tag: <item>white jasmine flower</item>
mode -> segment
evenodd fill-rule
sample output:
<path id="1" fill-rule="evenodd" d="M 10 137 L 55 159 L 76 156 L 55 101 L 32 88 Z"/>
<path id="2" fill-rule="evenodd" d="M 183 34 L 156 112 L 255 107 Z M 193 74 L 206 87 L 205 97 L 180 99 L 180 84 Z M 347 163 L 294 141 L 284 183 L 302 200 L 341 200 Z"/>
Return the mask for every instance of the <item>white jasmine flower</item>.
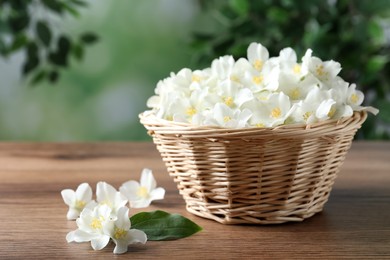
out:
<path id="1" fill-rule="evenodd" d="M 238 109 L 231 108 L 224 103 L 217 103 L 213 109 L 208 115 L 204 122 L 208 125 L 220 126 L 230 128 L 241 128 L 246 126 L 249 119 L 252 115 L 252 112 L 246 108 L 242 110 Z"/>
<path id="2" fill-rule="evenodd" d="M 325 91 L 321 90 L 317 87 L 314 87 L 307 95 L 305 99 L 297 104 L 296 108 L 293 112 L 291 116 L 294 122 L 301 123 L 311 124 L 317 122 L 321 119 L 327 118 L 331 117 L 331 114 L 328 115 L 335 101 L 331 98 L 329 93 Z M 321 103 L 326 100 L 328 102 Z M 321 104 L 321 107 L 318 111 L 318 109 Z"/>
<path id="3" fill-rule="evenodd" d="M 61 193 L 63 199 L 65 203 L 65 204 L 69 206 L 69 209 L 67 213 L 67 219 L 69 220 L 73 220 L 78 218 L 81 212 L 85 207 L 92 208 L 96 205 L 96 202 L 92 200 L 92 190 L 88 183 L 82 183 L 77 187 L 76 191 L 69 189 L 62 190 Z"/>
<path id="4" fill-rule="evenodd" d="M 356 84 L 351 84 L 348 89 L 347 92 L 346 103 L 350 105 L 355 108 L 360 106 L 362 104 L 364 97 L 364 95 L 361 91 L 357 90 L 356 89 Z"/>
<path id="5" fill-rule="evenodd" d="M 236 62 L 232 56 L 227 55 L 214 60 L 208 69 L 192 71 L 188 69 L 183 69 L 176 74 L 171 73 L 170 77 L 158 83 L 155 91 L 156 95 L 148 100 L 147 105 L 153 109 L 155 115 L 160 118 L 197 125 L 210 125 L 226 127 L 263 126 L 271 127 L 281 124 L 304 123 L 309 124 L 319 121 L 351 116 L 354 111 L 366 110 L 375 114 L 379 111 L 375 108 L 362 106 L 364 96 L 361 91 L 356 90 L 356 85 L 347 83 L 338 76 L 342 65 L 332 60 L 324 61 L 312 55 L 312 50 L 308 49 L 299 63 L 295 51 L 291 48 L 282 49 L 277 57 L 270 57 L 267 49 L 259 43 L 251 43 L 247 50 L 247 58 L 240 58 Z"/>
<path id="6" fill-rule="evenodd" d="M 143 169 L 141 176 L 140 183 L 136 181 L 130 181 L 126 182 L 120 187 L 120 191 L 129 201 L 131 207 L 136 208 L 141 208 L 148 207 L 152 201 L 156 200 L 160 200 L 164 198 L 165 193 L 164 189 L 160 187 L 156 188 L 157 184 L 152 172 L 150 169 Z"/>
<path id="7" fill-rule="evenodd" d="M 111 208 L 113 215 L 114 213 L 115 215 L 119 208 L 125 206 L 128 201 L 125 196 L 118 191 L 112 186 L 109 184 L 105 182 L 98 182 L 96 192 L 97 202 L 102 205 L 106 205 Z"/>
<path id="8" fill-rule="evenodd" d="M 308 64 L 310 72 L 314 74 L 320 80 L 325 82 L 329 82 L 335 79 L 338 74 L 341 70 L 341 64 L 332 60 L 323 62 L 322 60 L 316 57 L 311 57 Z"/>
<path id="9" fill-rule="evenodd" d="M 246 105 L 253 113 L 251 120 L 250 118 L 251 125 L 259 127 L 271 127 L 279 125 L 284 123 L 284 122 L 289 116 L 293 112 L 292 109 L 291 103 L 288 96 L 281 92 L 277 93 L 270 94 L 267 100 L 258 102 L 250 102 Z"/>
<path id="10" fill-rule="evenodd" d="M 247 56 L 248 60 L 252 65 L 254 69 L 261 72 L 265 63 L 268 59 L 269 57 L 269 53 L 267 49 L 262 45 L 259 43 L 251 43 L 248 48 L 247 51 Z"/>
<path id="11" fill-rule="evenodd" d="M 211 71 L 212 75 L 222 80 L 229 79 L 232 73 L 235 62 L 233 57 L 229 55 L 225 55 L 227 56 L 224 56 L 214 60 L 211 65 Z"/>
<path id="12" fill-rule="evenodd" d="M 289 73 L 284 73 L 280 75 L 279 80 L 279 86 L 278 90 L 289 96 L 290 100 L 301 100 L 305 99 L 307 95 L 310 91 L 311 90 L 319 85 L 319 82 L 317 78 L 311 75 L 307 75 L 306 77 L 302 78 L 300 78 L 293 74 Z"/>
<path id="13" fill-rule="evenodd" d="M 147 240 L 147 236 L 143 231 L 135 229 L 131 229 L 131 223 L 129 217 L 129 209 L 126 207 L 122 207 L 118 209 L 117 218 L 113 224 L 113 228 L 109 230 L 110 236 L 116 245 L 113 252 L 115 254 L 120 254 L 124 253 L 128 251 L 128 244 L 140 243 L 145 244 Z"/>
<path id="14" fill-rule="evenodd" d="M 73 242 L 87 242 L 91 241 L 91 245 L 94 250 L 100 250 L 105 247 L 108 243 L 110 239 L 110 234 L 106 231 L 112 230 L 114 225 L 115 218 L 112 218 L 112 212 L 111 208 L 106 205 L 97 205 L 93 210 L 86 208 L 82 211 L 80 217 L 76 221 L 78 229 L 72 231 L 67 234 L 66 239 L 68 243 Z"/>
<path id="15" fill-rule="evenodd" d="M 243 87 L 244 82 L 243 81 L 243 77 L 246 71 L 252 70 L 253 69 L 252 66 L 247 59 L 241 58 L 240 59 L 236 61 L 234 65 L 229 79 L 235 83 L 240 85 L 240 87 Z"/>
<path id="16" fill-rule="evenodd" d="M 221 97 L 219 101 L 231 108 L 239 107 L 244 103 L 254 98 L 252 92 L 247 88 L 241 88 L 238 84 L 233 81 L 229 80 L 226 80 L 218 87 L 217 92 L 218 96 Z"/>
<path id="17" fill-rule="evenodd" d="M 249 89 L 255 93 L 261 91 L 267 90 L 271 91 L 275 91 L 279 88 L 279 83 L 280 67 L 276 66 L 269 62 L 266 62 L 262 67 L 262 71 L 258 71 L 254 69 L 249 70 L 245 72 L 243 81 L 245 85 L 249 87 Z"/>
<path id="18" fill-rule="evenodd" d="M 332 99 L 328 99 L 321 102 L 316 110 L 315 114 L 316 118 L 320 120 L 321 121 L 331 118 L 332 118 L 336 111 L 336 109 L 334 105 L 336 104 L 336 101 Z"/>

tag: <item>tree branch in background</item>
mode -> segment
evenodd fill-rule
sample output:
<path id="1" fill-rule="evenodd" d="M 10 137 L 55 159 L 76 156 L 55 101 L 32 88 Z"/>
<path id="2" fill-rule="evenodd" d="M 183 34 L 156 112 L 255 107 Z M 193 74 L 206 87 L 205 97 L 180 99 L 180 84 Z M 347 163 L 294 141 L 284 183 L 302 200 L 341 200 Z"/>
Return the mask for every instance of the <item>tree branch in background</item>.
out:
<path id="1" fill-rule="evenodd" d="M 69 66 L 69 61 L 71 57 L 77 60 L 82 60 L 85 47 L 98 41 L 98 36 L 94 33 L 90 32 L 86 32 L 76 37 L 71 37 L 68 35 L 58 32 L 52 22 L 52 17 L 62 19 L 67 15 L 75 17 L 79 17 L 78 9 L 87 6 L 86 2 L 82 0 L 0 0 L 0 56 L 6 58 L 17 52 L 22 51 L 26 53 L 26 58 L 21 69 L 24 76 L 29 78 L 32 85 L 45 80 L 54 83 L 58 81 L 61 71 Z"/>

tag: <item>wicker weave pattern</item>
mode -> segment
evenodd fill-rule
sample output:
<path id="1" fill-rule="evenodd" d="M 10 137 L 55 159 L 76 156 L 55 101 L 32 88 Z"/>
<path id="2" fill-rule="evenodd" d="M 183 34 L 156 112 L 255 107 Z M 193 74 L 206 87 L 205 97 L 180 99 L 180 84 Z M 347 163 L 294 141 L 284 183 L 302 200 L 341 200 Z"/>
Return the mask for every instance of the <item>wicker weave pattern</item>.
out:
<path id="1" fill-rule="evenodd" d="M 321 211 L 328 198 L 335 179 L 356 132 L 367 117 L 366 112 L 355 112 L 352 117 L 336 121 L 326 121 L 309 126 L 295 125 L 267 128 L 228 129 L 205 127 L 197 127 L 158 119 L 151 114 L 145 113 L 140 115 L 141 121 L 148 130 L 154 141 L 167 167 L 169 173 L 177 184 L 180 193 L 186 202 L 187 210 L 194 214 L 226 224 L 271 224 L 292 221 L 301 221 Z"/>

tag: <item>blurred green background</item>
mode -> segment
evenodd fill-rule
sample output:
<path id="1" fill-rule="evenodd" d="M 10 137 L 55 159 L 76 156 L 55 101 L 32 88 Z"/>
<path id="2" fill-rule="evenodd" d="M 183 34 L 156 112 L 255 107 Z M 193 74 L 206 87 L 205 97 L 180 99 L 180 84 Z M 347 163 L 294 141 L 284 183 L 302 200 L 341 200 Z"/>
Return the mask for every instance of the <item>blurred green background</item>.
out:
<path id="1" fill-rule="evenodd" d="M 76 9 L 80 14 L 78 18 L 68 15 L 53 15 L 53 34 L 59 31 L 71 36 L 90 30 L 98 35 L 99 41 L 86 47 L 81 61 L 71 58 L 66 69 L 61 69 L 60 76 L 55 84 L 45 80 L 33 85 L 30 77 L 24 77 L 21 72 L 26 56 L 22 48 L 5 57 L 0 57 L 0 140 L 63 141 L 150 140 L 138 119 L 138 114 L 146 109 L 146 100 L 152 95 L 157 82 L 183 67 L 203 68 L 214 58 L 224 54 L 233 54 L 236 58 L 244 55 L 249 42 L 253 41 L 262 42 L 274 56 L 282 47 L 291 46 L 300 54 L 310 46 L 316 55 L 324 59 L 335 59 L 343 65 L 343 77 L 358 84 L 359 88 L 365 92 L 368 104 L 379 107 L 381 111 L 378 117 L 370 117 L 359 137 L 369 139 L 388 139 L 390 116 L 390 68 L 389 59 L 390 33 L 389 20 L 390 1 L 299 1 L 271 1 L 229 0 L 225 1 L 173 0 L 119 0 L 115 1 L 89 0 L 87 6 Z M 31 17 L 38 14 L 31 12 Z"/>

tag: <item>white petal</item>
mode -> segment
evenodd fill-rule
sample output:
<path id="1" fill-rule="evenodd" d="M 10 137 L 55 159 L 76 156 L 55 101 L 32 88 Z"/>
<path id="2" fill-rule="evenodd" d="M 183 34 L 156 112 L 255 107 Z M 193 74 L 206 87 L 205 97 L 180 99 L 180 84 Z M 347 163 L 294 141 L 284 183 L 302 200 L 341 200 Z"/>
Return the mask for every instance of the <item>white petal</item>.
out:
<path id="1" fill-rule="evenodd" d="M 149 206 L 151 202 L 151 200 L 149 199 L 138 199 L 140 200 L 130 201 L 130 206 L 133 208 L 145 208 Z"/>
<path id="2" fill-rule="evenodd" d="M 265 47 L 258 43 L 251 43 L 248 48 L 247 50 L 247 54 L 248 60 L 252 63 L 253 63 L 257 60 L 259 60 L 264 63 L 269 57 L 269 53 L 267 49 Z"/>
<path id="3" fill-rule="evenodd" d="M 131 201 L 133 200 L 137 200 L 138 198 L 137 192 L 140 186 L 140 184 L 136 181 L 130 181 L 123 183 L 121 187 L 120 186 L 120 191 L 127 199 Z"/>
<path id="4" fill-rule="evenodd" d="M 74 220 L 78 218 L 80 214 L 80 212 L 74 208 L 70 207 L 67 213 L 67 219 L 70 220 Z"/>
<path id="5" fill-rule="evenodd" d="M 92 210 L 98 205 L 96 201 L 94 200 L 92 200 L 86 204 L 84 208 L 87 208 Z"/>
<path id="6" fill-rule="evenodd" d="M 120 208 L 126 205 L 128 201 L 128 200 L 122 193 L 118 192 L 117 192 L 115 196 L 115 199 L 114 204 L 115 208 L 113 210 L 117 211 Z"/>
<path id="7" fill-rule="evenodd" d="M 91 240 L 91 245 L 94 250 L 100 250 L 104 248 L 108 243 L 110 239 L 111 238 L 107 235 L 102 235 L 98 238 L 94 238 L 96 239 Z"/>
<path id="8" fill-rule="evenodd" d="M 328 114 L 333 104 L 335 104 L 335 101 L 333 99 L 329 99 L 322 102 L 321 103 L 318 107 L 316 111 L 316 117 L 321 120 L 325 120 L 325 119 L 329 118 Z"/>
<path id="9" fill-rule="evenodd" d="M 113 251 L 114 254 L 122 254 L 127 252 L 128 250 L 128 243 L 129 245 L 128 241 L 122 240 L 114 240 L 114 241 L 116 245 Z"/>
<path id="10" fill-rule="evenodd" d="M 118 217 L 116 221 L 115 222 L 115 226 L 116 226 L 121 229 L 127 230 L 130 229 L 131 226 L 129 216 L 129 208 L 125 207 L 120 207 L 117 213 L 117 217 Z"/>
<path id="11" fill-rule="evenodd" d="M 151 191 L 150 195 L 150 199 L 153 200 L 162 200 L 164 197 L 165 193 L 165 189 L 160 187 L 158 188 L 157 188 Z"/>
<path id="12" fill-rule="evenodd" d="M 73 231 L 72 231 L 67 234 L 66 239 L 68 243 L 73 242 L 87 242 L 93 240 L 91 239 L 96 239 L 97 235 L 95 234 L 89 233 L 78 229 Z"/>
<path id="13" fill-rule="evenodd" d="M 324 62 L 324 66 L 325 68 L 328 72 L 331 78 L 332 79 L 336 77 L 341 70 L 341 66 L 340 63 L 336 62 L 332 60 Z"/>
<path id="14" fill-rule="evenodd" d="M 127 237 L 130 245 L 131 244 L 136 243 L 140 243 L 145 244 L 147 240 L 147 236 L 146 235 L 143 231 L 136 229 L 130 229 L 127 235 Z"/>
<path id="15" fill-rule="evenodd" d="M 114 201 L 116 192 L 117 192 L 115 188 L 107 183 L 105 182 L 100 182 L 98 183 L 97 184 L 97 188 L 96 192 L 97 200 L 99 203 L 112 202 Z"/>
<path id="16" fill-rule="evenodd" d="M 253 94 L 251 90 L 247 88 L 243 88 L 245 89 L 241 89 L 237 94 L 235 99 L 235 103 L 236 103 L 238 107 L 241 107 L 241 105 L 253 99 Z"/>
<path id="17" fill-rule="evenodd" d="M 149 192 L 155 188 L 156 188 L 156 181 L 153 175 L 152 170 L 145 168 L 142 172 L 140 182 L 140 186 L 145 187 Z"/>
<path id="18" fill-rule="evenodd" d="M 96 208 L 94 208 L 98 211 L 95 214 L 97 213 L 98 218 L 99 217 L 102 217 L 107 220 L 108 219 L 110 218 L 112 212 L 112 208 L 109 206 L 105 204 L 101 205 L 100 205 Z"/>
<path id="19" fill-rule="evenodd" d="M 92 190 L 88 183 L 83 183 L 79 185 L 76 191 L 76 199 L 83 201 L 88 202 L 92 199 Z"/>
<path id="20" fill-rule="evenodd" d="M 160 96 L 154 96 L 150 97 L 147 101 L 147 107 L 152 108 L 156 108 L 160 106 L 161 99 Z"/>
<path id="21" fill-rule="evenodd" d="M 292 48 L 288 47 L 281 50 L 279 55 L 282 60 L 294 63 L 296 63 L 297 59 L 297 56 L 295 52 Z"/>
<path id="22" fill-rule="evenodd" d="M 61 191 L 61 194 L 65 204 L 69 206 L 74 206 L 75 201 L 76 199 L 76 195 L 74 191 L 70 189 L 65 189 Z"/>
<path id="23" fill-rule="evenodd" d="M 69 232 L 66 236 L 66 239 L 68 243 L 75 241 L 74 236 L 75 231 L 73 231 Z"/>
<path id="24" fill-rule="evenodd" d="M 373 114 L 373 115 L 377 115 L 379 113 L 379 109 L 375 108 L 371 106 L 364 107 L 360 106 L 356 107 L 353 109 L 356 111 L 367 111 Z"/>

